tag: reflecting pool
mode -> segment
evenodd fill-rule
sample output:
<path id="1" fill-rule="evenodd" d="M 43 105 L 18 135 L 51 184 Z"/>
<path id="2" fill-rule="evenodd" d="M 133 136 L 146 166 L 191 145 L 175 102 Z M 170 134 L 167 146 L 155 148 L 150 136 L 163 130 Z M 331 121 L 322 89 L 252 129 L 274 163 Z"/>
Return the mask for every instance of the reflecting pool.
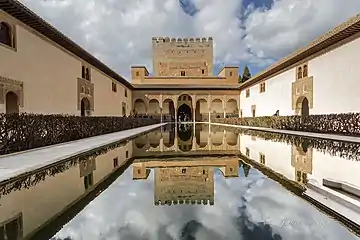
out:
<path id="1" fill-rule="evenodd" d="M 28 176 L 0 185 L 0 239 L 20 239 L 24 237 L 32 239 L 72 240 L 119 239 L 290 239 L 359 239 L 350 230 L 262 173 L 240 158 L 241 154 L 275 170 L 300 186 L 310 179 L 319 180 L 329 176 L 343 178 L 355 184 L 360 180 L 351 172 L 359 168 L 359 163 L 355 157 L 356 145 L 350 146 L 339 154 L 333 149 L 339 144 L 324 141 L 325 146 L 306 139 L 248 131 L 242 131 L 235 129 L 196 124 L 197 125 L 169 125 L 133 139 L 56 165 Z M 352 168 L 352 171 L 343 168 Z"/>

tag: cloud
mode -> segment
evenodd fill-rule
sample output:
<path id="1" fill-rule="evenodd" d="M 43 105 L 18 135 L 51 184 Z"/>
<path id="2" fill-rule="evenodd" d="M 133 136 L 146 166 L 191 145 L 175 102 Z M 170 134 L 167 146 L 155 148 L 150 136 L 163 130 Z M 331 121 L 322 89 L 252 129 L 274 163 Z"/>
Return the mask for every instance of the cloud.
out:
<path id="1" fill-rule="evenodd" d="M 241 0 L 168 0 L 26 0 L 22 0 L 27 6 L 123 76 L 129 79 L 131 65 L 144 65 L 151 71 L 152 67 L 151 54 L 151 37 L 156 36 L 199 36 L 210 36 L 214 38 L 215 61 L 217 65 L 241 65 L 248 64 L 261 68 L 265 67 L 277 59 L 306 44 L 313 39 L 356 13 L 360 11 L 360 0 L 347 0 L 345 5 L 343 1 L 335 0 L 276 0 L 270 8 L 255 8 L 253 4 L 244 9 Z"/>
<path id="2" fill-rule="evenodd" d="M 246 30 L 246 36 L 244 40 L 250 50 L 260 57 L 279 59 L 299 48 L 306 45 L 314 39 L 360 12 L 360 1 L 356 0 L 347 0 L 345 5 L 342 1 L 336 0 L 276 0 L 270 9 L 260 8 L 255 9 L 249 8 L 246 14 L 248 16 L 244 23 Z"/>
<path id="3" fill-rule="evenodd" d="M 72 240 L 119 239 L 181 239 L 181 236 L 194 236 L 198 239 L 279 239 L 271 236 L 280 236 L 284 239 L 330 239 L 355 239 L 357 238 L 336 221 L 324 215 L 302 199 L 292 194 L 275 182 L 266 178 L 257 170 L 251 168 L 249 176 L 245 178 L 240 168 L 240 177 L 227 179 L 220 175 L 215 175 L 215 202 L 214 206 L 204 205 L 187 205 L 155 206 L 153 202 L 154 187 L 153 170 L 147 180 L 132 181 L 132 168 L 130 167 L 124 174 L 80 212 L 77 216 L 68 223 L 57 233 L 56 237 L 63 239 L 70 236 Z"/>

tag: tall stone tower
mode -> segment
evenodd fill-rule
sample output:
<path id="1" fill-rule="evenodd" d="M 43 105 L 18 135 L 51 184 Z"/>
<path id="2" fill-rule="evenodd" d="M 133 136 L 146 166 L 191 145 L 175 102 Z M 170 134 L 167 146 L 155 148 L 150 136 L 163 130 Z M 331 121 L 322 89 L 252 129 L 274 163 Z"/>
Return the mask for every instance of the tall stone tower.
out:
<path id="1" fill-rule="evenodd" d="M 207 38 L 178 38 L 158 37 L 160 38 L 152 37 L 153 61 L 153 77 L 164 76 L 188 76 L 190 77 L 213 76 L 213 40 L 211 37 Z"/>

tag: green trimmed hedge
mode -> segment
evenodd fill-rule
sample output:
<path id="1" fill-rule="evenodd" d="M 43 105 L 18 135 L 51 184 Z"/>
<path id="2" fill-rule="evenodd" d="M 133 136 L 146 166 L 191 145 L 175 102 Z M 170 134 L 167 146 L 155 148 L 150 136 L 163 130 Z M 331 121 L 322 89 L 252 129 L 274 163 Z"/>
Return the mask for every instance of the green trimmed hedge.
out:
<path id="1" fill-rule="evenodd" d="M 23 113 L 21 114 L 0 114 L 0 155 L 12 153 L 40 147 L 86 138 L 133 128 L 159 123 L 159 119 L 143 118 L 121 117 L 84 117 L 69 115 L 53 115 L 31 114 Z"/>
<path id="2" fill-rule="evenodd" d="M 238 118 L 226 118 L 214 119 L 214 122 L 218 123 L 222 123 L 238 125 L 269 128 L 288 130 L 301 131 L 321 133 L 334 134 L 339 134 L 353 136 L 360 136 L 360 113 L 345 113 L 343 114 L 312 115 L 305 117 L 302 122 L 301 116 L 268 116 L 260 117 Z"/>

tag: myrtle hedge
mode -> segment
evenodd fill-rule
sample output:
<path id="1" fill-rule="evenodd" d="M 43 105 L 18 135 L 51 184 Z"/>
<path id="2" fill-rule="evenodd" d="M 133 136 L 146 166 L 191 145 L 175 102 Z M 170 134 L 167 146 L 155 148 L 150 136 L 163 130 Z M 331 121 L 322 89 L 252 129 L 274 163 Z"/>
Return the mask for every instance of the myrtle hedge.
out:
<path id="1" fill-rule="evenodd" d="M 247 130 L 238 128 L 226 127 L 222 128 L 230 132 L 234 132 L 236 134 L 243 134 L 252 136 L 268 141 L 286 143 L 284 144 L 297 146 L 303 148 L 306 153 L 307 148 L 312 148 L 316 149 L 320 152 L 328 154 L 332 156 L 337 156 L 349 160 L 360 161 L 360 144 L 351 142 L 344 142 L 340 141 L 328 140 L 316 138 L 309 138 L 292 135 L 282 134 L 251 130 Z"/>
<path id="2" fill-rule="evenodd" d="M 214 119 L 214 122 L 248 126 L 261 127 L 280 129 L 287 130 L 302 131 L 322 133 L 335 134 L 339 134 L 353 136 L 360 136 L 360 113 L 347 113 L 343 114 L 337 114 L 315 115 L 311 115 L 306 117 L 302 119 L 301 116 L 268 116 L 260 117 L 238 118 L 226 118 Z"/>
<path id="3" fill-rule="evenodd" d="M 84 117 L 69 115 L 53 115 L 31 114 L 23 113 L 21 114 L 0 114 L 0 155 L 21 151 L 44 146 L 66 142 L 124 130 L 148 125 L 158 123 L 158 119 L 134 117 Z"/>

